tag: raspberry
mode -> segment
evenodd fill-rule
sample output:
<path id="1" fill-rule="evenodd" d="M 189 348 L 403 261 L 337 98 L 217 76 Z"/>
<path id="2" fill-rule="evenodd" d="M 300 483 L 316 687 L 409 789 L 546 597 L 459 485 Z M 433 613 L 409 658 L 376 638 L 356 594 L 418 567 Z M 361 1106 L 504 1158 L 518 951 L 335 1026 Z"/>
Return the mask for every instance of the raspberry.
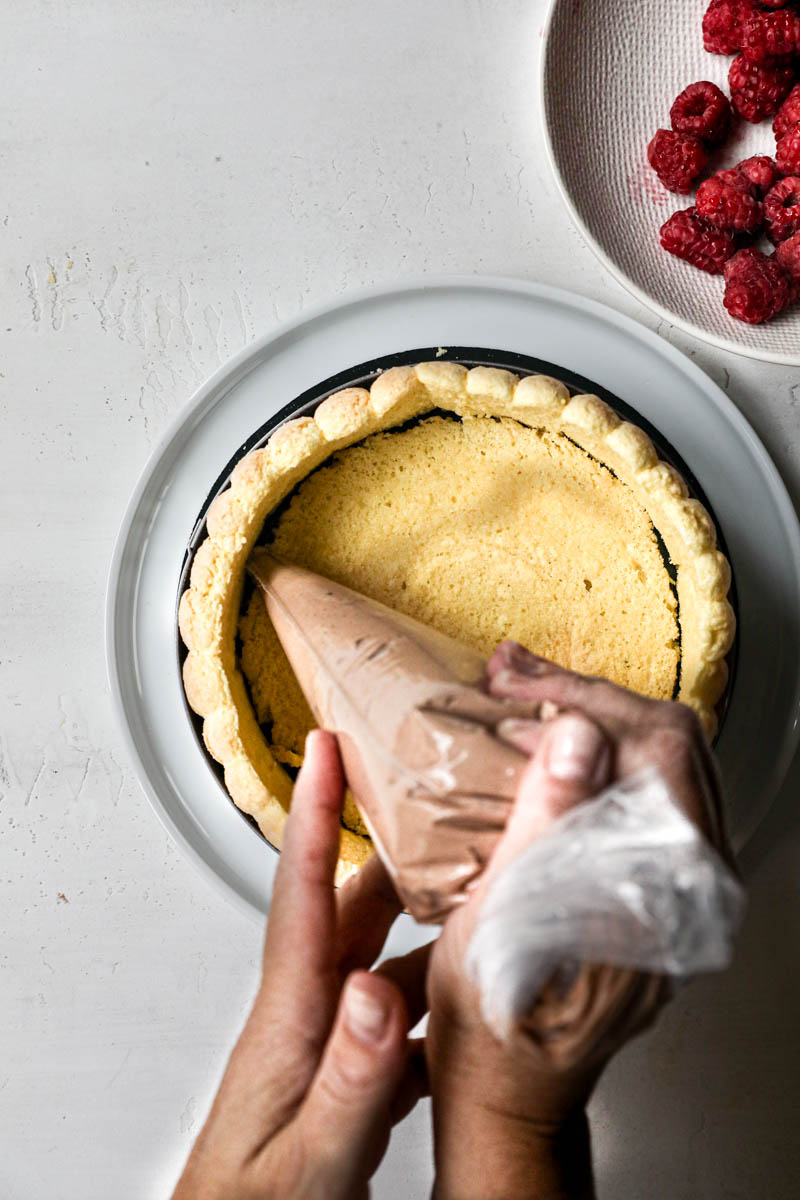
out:
<path id="1" fill-rule="evenodd" d="M 754 255 L 758 259 L 767 257 L 750 247 L 739 251 L 739 252 L 726 262 L 723 273 L 726 284 L 729 280 L 731 275 L 741 270 L 746 260 L 752 259 Z"/>
<path id="2" fill-rule="evenodd" d="M 727 177 L 721 178 L 717 175 L 703 182 L 697 190 L 696 205 L 698 214 L 717 228 L 740 233 L 755 233 L 763 223 L 763 204 L 752 195 L 750 181 L 740 175 L 741 182 Z"/>
<path id="3" fill-rule="evenodd" d="M 758 196 L 763 197 L 774 184 L 780 176 L 777 165 L 772 158 L 765 156 L 754 156 L 740 162 L 735 169 L 749 181 L 755 189 Z"/>
<path id="4" fill-rule="evenodd" d="M 761 0 L 761 4 L 763 8 L 778 9 L 785 7 L 790 0 Z"/>
<path id="5" fill-rule="evenodd" d="M 648 147 L 648 161 L 657 174 L 661 182 L 668 190 L 681 194 L 686 194 L 691 191 L 693 181 L 700 174 L 707 164 L 707 155 L 701 140 L 690 135 L 661 129 L 655 134 Z"/>
<path id="6" fill-rule="evenodd" d="M 777 140 L 800 120 L 800 84 L 796 84 L 793 88 L 775 116 L 773 123 L 773 131 Z"/>
<path id="7" fill-rule="evenodd" d="M 710 274 L 721 274 L 725 263 L 735 252 L 735 240 L 730 233 L 715 229 L 699 217 L 695 208 L 690 208 L 675 212 L 662 226 L 660 232 L 661 245 L 668 252 Z"/>
<path id="8" fill-rule="evenodd" d="M 783 175 L 800 175 L 800 122 L 794 126 L 779 139 L 776 150 L 776 161 L 779 169 Z"/>
<path id="9" fill-rule="evenodd" d="M 745 56 L 749 61 L 762 64 L 772 60 L 789 57 L 796 53 L 800 45 L 800 15 L 790 9 L 769 13 L 755 12 L 748 18 L 743 27 L 742 48 Z"/>
<path id="10" fill-rule="evenodd" d="M 712 0 L 703 18 L 704 47 L 709 53 L 726 55 L 734 54 L 742 48 L 743 27 L 745 22 L 757 8 L 757 0 Z"/>
<path id="11" fill-rule="evenodd" d="M 749 122 L 756 123 L 776 113 L 794 83 L 794 67 L 780 64 L 772 65 L 761 65 L 750 62 L 741 54 L 733 60 L 729 72 L 729 80 L 732 104 L 737 113 Z"/>
<path id="12" fill-rule="evenodd" d="M 800 232 L 796 232 L 777 246 L 775 252 L 775 258 L 780 265 L 791 278 L 795 284 L 795 295 L 800 284 Z"/>
<path id="13" fill-rule="evenodd" d="M 724 272 L 726 285 L 723 302 L 730 315 L 739 320 L 752 324 L 758 324 L 770 319 L 788 306 L 793 296 L 793 288 L 789 277 L 774 257 L 768 257 L 753 248 L 738 251 L 725 265 Z"/>
<path id="14" fill-rule="evenodd" d="M 767 236 L 775 245 L 789 238 L 800 230 L 800 178 L 790 176 L 778 182 L 767 194 L 764 201 L 764 213 L 767 226 Z"/>
<path id="15" fill-rule="evenodd" d="M 740 191 L 746 192 L 752 196 L 757 198 L 757 189 L 754 183 L 737 167 L 721 170 L 715 173 L 714 178 L 722 182 L 729 184 Z"/>
<path id="16" fill-rule="evenodd" d="M 724 140 L 728 132 L 732 117 L 730 102 L 717 86 L 707 81 L 701 81 L 689 85 L 675 100 L 670 110 L 672 128 L 677 132 L 694 135 L 710 145 L 716 144 Z"/>

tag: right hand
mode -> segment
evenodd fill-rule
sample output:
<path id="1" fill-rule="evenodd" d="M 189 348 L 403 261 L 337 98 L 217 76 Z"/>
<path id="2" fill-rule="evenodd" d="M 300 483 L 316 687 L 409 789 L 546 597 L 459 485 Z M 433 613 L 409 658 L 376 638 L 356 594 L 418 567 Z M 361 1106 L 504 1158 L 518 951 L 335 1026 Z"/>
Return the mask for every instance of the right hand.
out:
<path id="1" fill-rule="evenodd" d="M 651 1023 L 672 991 L 666 978 L 608 965 L 584 965 L 565 996 L 547 986 L 509 1041 L 501 1043 L 482 1021 L 477 990 L 464 972 L 465 954 L 486 887 L 502 868 L 545 832 L 562 813 L 602 790 L 607 784 L 652 765 L 659 769 L 683 810 L 729 863 L 732 859 L 724 827 L 721 789 L 716 767 L 694 713 L 682 704 L 649 700 L 602 680 L 576 675 L 507 642 L 497 649 L 487 667 L 487 685 L 492 695 L 552 705 L 553 719 L 545 721 L 509 721 L 500 726 L 499 734 L 532 757 L 523 776 L 512 815 L 481 880 L 467 903 L 450 915 L 433 950 L 428 977 L 430 1013 L 426 1049 L 434 1110 L 438 1197 L 489 1200 L 494 1197 L 580 1197 L 593 1195 L 584 1106 L 607 1061 L 624 1043 Z"/>
<path id="2" fill-rule="evenodd" d="M 581 676 L 533 654 L 516 642 L 503 641 L 487 664 L 487 686 L 493 695 L 539 703 L 547 701 L 560 711 L 577 711 L 593 720 L 606 736 L 612 756 L 608 779 L 623 779 L 650 765 L 658 768 L 687 817 L 694 822 L 730 866 L 734 862 L 725 826 L 721 784 L 717 766 L 694 711 L 682 703 L 652 700 L 597 677 Z M 532 753 L 543 733 L 541 729 L 505 726 L 506 739 L 524 751 Z"/>

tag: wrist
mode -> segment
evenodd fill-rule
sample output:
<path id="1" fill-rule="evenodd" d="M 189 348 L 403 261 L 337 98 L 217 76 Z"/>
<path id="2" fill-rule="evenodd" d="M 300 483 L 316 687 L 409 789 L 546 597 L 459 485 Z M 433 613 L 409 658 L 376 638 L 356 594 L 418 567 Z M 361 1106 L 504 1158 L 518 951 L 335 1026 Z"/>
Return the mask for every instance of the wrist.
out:
<path id="1" fill-rule="evenodd" d="M 480 1022 L 468 1027 L 452 1009 L 442 1012 L 433 1009 L 427 1032 L 426 1049 L 433 1111 L 436 1182 L 433 1196 L 438 1200 L 589 1200 L 593 1195 L 589 1130 L 585 1109 L 593 1080 L 578 1072 L 545 1071 L 518 1046 L 501 1044 Z"/>
<path id="2" fill-rule="evenodd" d="M 434 1097 L 435 1181 L 431 1200 L 594 1200 L 589 1123 L 583 1108 L 571 1114 L 559 1125 L 546 1127 L 514 1115 L 495 1112 L 483 1106 L 475 1106 L 470 1114 L 438 1111 Z"/>

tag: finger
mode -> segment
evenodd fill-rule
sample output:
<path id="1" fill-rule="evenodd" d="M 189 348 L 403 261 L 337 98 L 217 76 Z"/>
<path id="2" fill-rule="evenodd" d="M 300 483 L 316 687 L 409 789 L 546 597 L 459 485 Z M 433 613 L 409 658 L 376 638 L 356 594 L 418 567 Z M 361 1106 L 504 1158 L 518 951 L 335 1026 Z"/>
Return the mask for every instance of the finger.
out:
<path id="1" fill-rule="evenodd" d="M 407 1057 L 404 1071 L 390 1106 L 391 1124 L 396 1124 L 403 1120 L 423 1097 L 430 1095 L 430 1085 L 425 1054 L 425 1038 L 408 1038 L 407 1043 Z"/>
<path id="2" fill-rule="evenodd" d="M 291 809 L 286 822 L 283 847 L 276 875 L 267 927 L 265 966 L 278 971 L 282 962 L 290 961 L 304 974 L 328 963 L 331 955 L 335 917 L 333 880 L 339 847 L 341 809 L 344 783 L 337 746 L 333 736 L 320 730 L 308 734 L 303 765 L 294 788 Z"/>
<path id="3" fill-rule="evenodd" d="M 547 669 L 538 674 L 519 670 L 515 667 L 503 666 L 491 673 L 488 679 L 488 691 L 497 697 L 540 703 L 549 701 L 560 707 L 581 707 L 585 704 L 589 691 L 590 681 L 581 676 L 558 668 L 551 669 L 548 663 Z"/>
<path id="4" fill-rule="evenodd" d="M 292 808 L 286 823 L 284 846 L 276 874 L 266 936 L 262 980 L 249 1017 L 231 1058 L 219 1095 L 225 1095 L 226 1111 L 237 1113 L 241 1131 L 249 1130 L 254 1138 L 281 1126 L 293 1116 L 315 1073 L 333 1021 L 339 990 L 332 954 L 335 913 L 333 879 L 339 839 L 339 816 L 343 793 L 343 779 L 335 738 L 316 730 L 307 739 L 305 760 L 294 790 Z"/>
<path id="5" fill-rule="evenodd" d="M 558 715 L 557 710 L 551 717 L 534 720 L 527 718 L 508 718 L 500 722 L 496 730 L 497 736 L 530 757 L 536 754 L 547 729 L 547 721 Z"/>
<path id="6" fill-rule="evenodd" d="M 324 1194 L 332 1200 L 351 1197 L 375 1169 L 385 1149 L 391 1127 L 391 1106 L 406 1067 L 408 1018 L 402 995 L 391 981 L 375 973 L 354 972 L 345 985 L 336 1020 L 321 1063 L 297 1120 L 302 1143 L 330 1173 Z"/>
<path id="7" fill-rule="evenodd" d="M 510 640 L 505 640 L 498 645 L 486 666 L 487 673 L 491 676 L 508 669 L 533 677 L 538 677 L 566 671 L 566 670 L 550 660 L 535 654 L 517 642 Z"/>
<path id="8" fill-rule="evenodd" d="M 338 890 L 336 898 L 337 918 L 337 953 L 340 973 L 343 978 L 353 970 L 372 966 L 379 954 L 393 923 L 403 908 L 384 865 L 375 853 L 368 862 Z"/>
<path id="9" fill-rule="evenodd" d="M 426 980 L 429 961 L 434 940 L 402 956 L 388 959 L 377 968 L 376 972 L 394 983 L 403 994 L 408 1012 L 409 1025 L 412 1029 L 428 1010 L 426 991 Z"/>
<path id="10" fill-rule="evenodd" d="M 703 792 L 710 824 L 710 840 L 732 870 L 738 875 L 738 867 L 727 827 L 727 818 L 723 784 L 718 760 L 704 733 L 699 728 L 694 739 L 704 781 Z"/>
<path id="11" fill-rule="evenodd" d="M 624 737 L 635 729 L 642 730 L 653 726 L 663 720 L 658 711 L 664 707 L 664 701 L 653 700 L 596 676 L 584 676 L 558 668 L 540 676 L 518 671 L 514 668 L 504 668 L 490 677 L 487 683 L 489 694 L 539 705 L 542 718 L 547 718 L 555 712 L 572 709 L 581 711 L 602 727 L 610 737 Z"/>
<path id="12" fill-rule="evenodd" d="M 303 1092 L 316 1067 L 334 1016 L 340 985 L 336 957 L 336 905 L 333 881 L 340 837 L 340 816 L 344 784 L 336 741 L 331 735 L 318 730 L 308 735 L 304 763 L 296 783 L 276 877 L 266 935 L 262 981 L 251 1020 L 257 1034 L 263 1029 L 265 1037 L 291 1013 L 291 1019 L 276 1055 L 284 1062 L 286 1074 L 296 1078 Z"/>
<path id="13" fill-rule="evenodd" d="M 620 773 L 623 777 L 652 766 L 656 767 L 667 786 L 675 803 L 718 850 L 724 846 L 718 807 L 713 791 L 713 781 L 709 773 L 702 731 L 683 704 L 665 704 L 661 723 L 648 732 L 647 736 L 639 741 L 632 739 L 620 749 Z"/>
<path id="14" fill-rule="evenodd" d="M 486 873 L 486 880 L 492 877 L 531 843 L 546 832 L 561 814 L 598 792 L 610 778 L 612 764 L 611 745 L 600 727 L 580 713 L 568 713 L 557 718 L 547 725 L 535 753 L 522 776 L 514 808 L 505 831 L 495 850 Z"/>
<path id="15" fill-rule="evenodd" d="M 731 840 L 727 816 L 721 772 L 716 756 L 703 738 L 701 747 L 706 771 L 708 807 L 713 819 L 713 835 L 712 842 L 724 860 L 733 871 L 737 878 L 741 878 L 738 864 Z"/>

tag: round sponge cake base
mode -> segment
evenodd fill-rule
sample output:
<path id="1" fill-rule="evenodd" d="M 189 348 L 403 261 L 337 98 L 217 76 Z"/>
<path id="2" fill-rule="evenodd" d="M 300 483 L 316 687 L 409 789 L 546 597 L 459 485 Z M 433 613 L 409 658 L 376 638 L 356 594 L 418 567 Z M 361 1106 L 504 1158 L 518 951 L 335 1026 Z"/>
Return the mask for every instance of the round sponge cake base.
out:
<path id="1" fill-rule="evenodd" d="M 727 683 L 726 656 L 734 638 L 735 620 L 727 599 L 731 569 L 717 547 L 714 523 L 675 469 L 661 460 L 648 436 L 594 395 L 571 396 L 564 384 L 545 376 L 520 377 L 502 369 L 438 361 L 387 370 L 369 388 L 350 388 L 326 398 L 311 417 L 291 419 L 273 433 L 266 446 L 243 457 L 206 516 L 207 537 L 194 554 L 189 585 L 179 604 L 179 629 L 188 651 L 182 671 L 189 706 L 203 719 L 204 745 L 223 767 L 226 788 L 237 805 L 255 819 L 267 840 L 280 849 L 293 784 L 276 754 L 291 766 L 299 752 L 275 738 L 274 684 L 251 699 L 236 648 L 246 560 L 270 516 L 304 479 L 312 496 L 337 453 L 352 446 L 329 470 L 335 471 L 352 458 L 355 472 L 362 449 L 387 472 L 391 451 L 374 452 L 429 422 L 368 442 L 369 438 L 441 409 L 462 419 L 441 423 L 463 431 L 437 434 L 426 451 L 420 442 L 416 455 L 440 481 L 438 530 L 431 529 L 429 492 L 397 482 L 397 493 L 420 518 L 413 538 L 391 494 L 354 497 L 352 528 L 362 530 L 338 568 L 317 548 L 320 558 L 306 563 L 360 589 L 400 607 L 413 604 L 412 613 L 484 649 L 509 634 L 567 664 L 597 671 L 590 658 L 603 627 L 591 629 L 590 615 L 604 612 L 599 602 L 618 558 L 626 584 L 641 601 L 658 576 L 656 529 L 675 571 L 680 631 L 680 678 L 677 698 L 695 710 L 709 738 L 716 729 L 715 705 Z M 632 507 L 617 509 L 617 529 L 608 550 L 561 580 L 550 566 L 551 590 L 527 601 L 530 636 L 520 626 L 520 598 L 532 579 L 549 577 L 534 555 L 538 528 L 547 529 L 561 506 L 562 529 L 586 530 L 586 538 L 573 537 L 584 560 L 590 531 L 606 524 L 601 510 L 612 493 L 621 504 L 611 479 L 629 492 Z M 655 693 L 669 685 L 665 662 L 675 653 L 675 611 L 660 584 L 653 593 L 660 597 L 644 618 L 653 641 L 651 658 L 639 659 L 629 651 L 639 617 L 631 617 L 628 642 L 620 635 L 601 672 Z M 527 564 L 511 547 L 512 506 L 527 496 L 538 468 L 542 472 L 542 507 L 530 512 L 524 539 L 516 526 L 513 538 L 529 547 Z M 502 427 L 504 471 L 472 468 L 481 425 Z M 352 829 L 342 829 L 337 879 L 341 881 L 369 856 L 370 842 Z M 511 583 L 484 612 L 458 595 L 465 572 L 488 595 L 488 579 L 500 577 L 502 563 Z M 575 619 L 549 633 L 543 614 L 568 609 L 575 608 Z M 484 525 L 474 509 L 473 475 L 483 487 L 494 474 L 494 491 L 481 493 Z M 456 461 L 432 444 L 438 438 L 463 438 Z M 583 484 L 571 466 L 570 446 L 585 458 Z M 529 438 L 539 441 L 536 469 L 523 449 Z M 619 672 L 655 672 L 647 684 Z M 612 640 L 623 613 L 617 596 L 617 619 L 607 625 Z M 272 722 L 268 742 L 255 707 Z M 258 638 L 251 638 L 246 655 L 259 658 Z M 281 718 L 289 731 L 303 724 L 289 721 L 290 704 Z M 458 529 L 465 522 L 475 526 L 471 542 Z M 387 559 L 390 570 L 380 578 L 374 565 Z M 247 673 L 253 680 L 267 661 L 251 666 Z M 293 521 L 291 503 L 278 524 Z M 398 480 L 410 467 L 396 460 Z M 580 501 L 570 521 L 569 497 Z M 470 493 L 473 507 L 461 507 Z"/>
<path id="2" fill-rule="evenodd" d="M 433 415 L 404 430 L 379 433 L 341 451 L 301 483 L 270 535 L 276 555 L 340 582 L 464 642 L 488 657 L 499 642 L 511 637 L 538 654 L 578 672 L 600 676 L 654 698 L 671 699 L 676 691 L 680 656 L 676 595 L 649 515 L 625 484 L 561 433 L 534 430 L 508 418 L 466 417 L 458 421 Z M 267 733 L 273 755 L 280 762 L 298 766 L 313 718 L 256 590 L 240 620 L 241 662 L 257 717 Z M 364 831 L 356 813 L 345 813 L 345 822 L 358 833 Z"/>

